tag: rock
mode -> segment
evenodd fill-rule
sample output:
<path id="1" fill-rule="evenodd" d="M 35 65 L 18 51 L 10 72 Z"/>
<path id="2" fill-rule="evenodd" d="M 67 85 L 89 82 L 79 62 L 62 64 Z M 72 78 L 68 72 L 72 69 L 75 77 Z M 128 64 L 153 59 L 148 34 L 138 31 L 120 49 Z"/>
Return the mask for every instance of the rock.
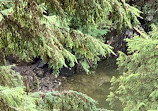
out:
<path id="1" fill-rule="evenodd" d="M 62 76 L 69 77 L 73 75 L 74 73 L 72 69 L 73 68 L 69 68 L 63 67 L 60 71 L 59 75 Z"/>
<path id="2" fill-rule="evenodd" d="M 43 68 L 48 65 L 46 64 L 48 63 L 45 63 L 40 59 L 41 60 L 37 61 L 37 67 L 39 68 Z"/>
<path id="3" fill-rule="evenodd" d="M 126 29 L 125 33 L 124 37 L 125 36 L 124 38 L 132 38 L 134 34 L 134 31 L 130 29 Z"/>

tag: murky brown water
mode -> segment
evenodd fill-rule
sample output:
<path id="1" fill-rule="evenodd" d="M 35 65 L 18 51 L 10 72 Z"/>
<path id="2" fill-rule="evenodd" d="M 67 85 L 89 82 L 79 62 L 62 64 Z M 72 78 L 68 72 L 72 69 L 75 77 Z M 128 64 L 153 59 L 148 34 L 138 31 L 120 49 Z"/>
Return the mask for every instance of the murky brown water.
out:
<path id="1" fill-rule="evenodd" d="M 107 95 L 108 95 L 110 91 L 109 89 L 110 85 L 110 81 L 112 77 L 113 76 L 117 76 L 119 75 L 117 71 L 116 72 L 117 67 L 115 63 L 115 60 L 105 60 L 107 61 L 100 62 L 94 74 L 90 74 L 88 75 L 84 73 L 74 75 L 73 77 L 69 77 L 66 79 L 62 81 L 61 89 L 64 90 L 73 90 L 81 92 L 86 94 L 91 97 L 95 100 L 99 102 L 98 103 L 97 107 L 100 108 L 111 109 L 109 105 L 109 102 L 106 101 Z M 117 111 L 122 111 L 121 108 L 121 107 L 118 102 L 118 105 L 112 110 Z"/>

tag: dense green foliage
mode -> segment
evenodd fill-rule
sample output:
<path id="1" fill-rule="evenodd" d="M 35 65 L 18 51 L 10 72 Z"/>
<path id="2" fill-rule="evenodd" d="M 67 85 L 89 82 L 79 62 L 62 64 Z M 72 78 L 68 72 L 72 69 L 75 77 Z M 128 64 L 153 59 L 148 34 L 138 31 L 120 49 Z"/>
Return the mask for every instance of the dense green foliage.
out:
<path id="1" fill-rule="evenodd" d="M 77 63 L 82 65 L 84 69 L 88 72 L 89 67 L 90 63 L 95 64 L 99 61 L 100 57 L 109 54 L 113 53 L 110 46 L 105 44 L 100 37 L 102 35 L 107 33 L 108 29 L 104 29 L 113 25 L 115 27 L 119 29 L 123 27 L 132 27 L 131 20 L 138 24 L 137 18 L 140 12 L 137 9 L 130 6 L 123 1 L 114 0 L 113 2 L 104 0 L 103 1 L 93 0 L 87 1 L 89 0 L 70 1 L 50 0 L 46 2 L 35 0 L 16 0 L 13 2 L 2 2 L 0 5 L 0 55 L 1 63 L 5 65 L 5 56 L 11 54 L 23 60 L 30 61 L 35 58 L 40 56 L 44 62 L 48 62 L 50 67 L 54 68 L 54 73 L 57 73 L 60 68 L 69 66 L 72 67 Z M 71 91 L 64 92 L 60 93 L 54 91 L 45 93 L 37 92 L 32 94 L 24 91 L 29 90 L 22 84 L 22 79 L 20 75 L 16 73 L 8 67 L 0 66 L 0 72 L 1 76 L 0 97 L 2 101 L 0 101 L 0 110 L 11 111 L 21 110 L 28 111 L 38 111 L 42 110 L 47 111 L 57 110 L 66 111 L 94 111 L 101 110 L 96 108 L 96 102 L 90 98 L 83 94 L 77 92 Z M 116 15 L 115 11 L 119 12 Z M 116 10 L 117 7 L 120 10 Z M 67 60 L 69 64 L 66 63 Z M 135 10 L 134 12 L 131 10 Z"/>
<path id="2" fill-rule="evenodd" d="M 118 78 L 114 77 L 111 81 L 112 85 L 111 90 L 114 92 L 111 92 L 107 100 L 110 101 L 111 106 L 115 105 L 115 101 L 116 101 L 120 100 L 123 105 L 124 109 L 124 111 L 149 111 L 154 110 L 154 111 L 158 110 L 158 83 L 157 79 L 158 69 L 157 70 L 158 64 L 158 27 L 154 26 L 151 27 L 153 27 L 153 31 L 152 31 L 147 35 L 142 37 L 136 36 L 134 38 L 125 40 L 128 42 L 128 54 L 130 55 L 126 55 L 120 51 L 120 55 L 118 59 L 118 69 L 122 75 Z"/>
<path id="3" fill-rule="evenodd" d="M 142 15 L 146 21 L 148 21 L 150 24 L 153 23 L 157 24 L 158 22 L 158 18 L 157 13 L 158 15 L 158 1 L 156 0 L 152 0 L 151 2 L 151 0 L 147 2 L 142 6 L 142 4 L 140 5 L 142 8 L 142 13 L 143 11 Z"/>
<path id="4" fill-rule="evenodd" d="M 158 1 L 156 0 L 134 0 L 133 5 L 139 9 L 139 10 L 143 12 L 141 14 L 142 18 L 142 21 L 141 19 L 142 25 L 142 27 L 146 30 L 144 31 L 149 31 L 151 30 L 150 25 L 154 23 L 155 24 L 157 24 L 158 22 Z"/>
<path id="5" fill-rule="evenodd" d="M 21 76 L 17 73 L 13 72 L 15 71 L 9 70 L 7 69 L 10 69 L 10 66 L 5 67 L 7 66 L 1 66 L 0 69 L 0 85 L 3 86 L 7 86 L 5 87 L 9 86 L 12 87 L 19 86 L 23 86 L 23 82 Z"/>
<path id="6" fill-rule="evenodd" d="M 7 7 L 6 4 L 1 5 L 3 6 L 1 13 L 2 19 L 0 25 L 1 26 L 0 31 L 0 45 L 1 51 L 4 59 L 4 52 L 6 56 L 7 55 L 11 54 L 15 55 L 21 59 L 24 59 L 28 61 L 36 57 L 40 56 L 44 62 L 48 62 L 50 66 L 54 69 L 54 73 L 64 66 L 67 67 L 68 64 L 71 68 L 76 63 L 80 63 L 87 72 L 89 71 L 90 63 L 95 64 L 99 61 L 99 57 L 112 53 L 111 47 L 105 44 L 101 39 L 97 38 L 100 34 L 98 31 L 103 33 L 101 35 L 106 33 L 109 29 L 103 29 L 106 21 L 110 26 L 118 27 L 119 30 L 123 27 L 132 27 L 131 21 L 138 25 L 139 10 L 126 4 L 123 0 L 120 3 L 118 0 L 114 0 L 113 2 L 105 0 L 101 1 L 95 0 L 79 0 L 78 2 L 74 1 L 68 2 L 67 0 L 61 1 L 55 0 L 51 0 L 44 3 L 40 1 L 24 0 L 18 0 L 8 9 L 4 9 L 4 6 Z M 42 13 L 46 13 L 47 10 L 49 14 L 50 13 L 48 17 Z M 65 63 L 66 59 L 70 64 Z M 98 32 L 92 32 L 91 29 Z M 85 27 L 87 30 L 86 32 Z"/>
<path id="7" fill-rule="evenodd" d="M 158 1 L 156 0 L 148 0 L 140 1 L 136 0 L 133 4 L 134 5 L 139 9 L 142 11 L 142 17 L 141 22 L 143 27 L 148 33 L 149 34 L 144 33 L 140 33 L 141 36 L 136 36 L 130 39 L 126 39 L 126 40 L 128 47 L 128 55 L 123 54 L 125 53 L 120 52 L 119 58 L 117 59 L 118 69 L 122 75 L 118 78 L 113 77 L 111 81 L 111 91 L 108 97 L 107 101 L 109 101 L 111 106 L 114 107 L 119 100 L 122 104 L 123 108 L 124 111 L 157 111 L 158 109 L 158 86 L 157 75 L 158 71 L 157 69 L 158 65 L 157 61 L 158 61 L 157 55 L 158 55 L 157 51 L 158 47 L 158 25 L 157 27 L 158 19 L 157 13 L 158 11 Z M 154 23 L 156 25 L 150 25 Z M 151 29 L 152 26 L 152 31 L 150 31 Z"/>
<path id="8" fill-rule="evenodd" d="M 131 21 L 135 22 L 132 24 L 137 24 L 139 23 L 137 19 L 139 16 L 140 11 L 137 9 L 129 5 L 123 0 L 98 0 L 77 0 L 79 1 L 71 0 L 50 0 L 47 2 L 44 3 L 49 5 L 47 5 L 48 12 L 52 15 L 56 14 L 62 16 L 66 17 L 66 22 L 68 22 L 69 26 L 75 29 L 81 30 L 81 31 L 86 33 L 91 34 L 97 35 L 96 32 L 100 33 L 103 31 L 102 27 L 108 27 L 105 25 L 113 25 L 113 27 L 116 27 L 120 29 L 123 27 L 132 27 Z"/>
<path id="9" fill-rule="evenodd" d="M 139 24 L 138 18 L 141 12 L 138 9 L 142 10 L 142 17 L 140 21 L 144 21 L 145 28 L 149 29 L 149 25 L 152 23 L 157 24 L 158 22 L 157 16 L 158 8 L 158 4 L 157 0 L 148 0 L 136 2 L 131 6 L 124 1 L 130 2 L 132 0 L 49 0 L 45 1 L 41 0 L 16 0 L 12 2 L 3 1 L 0 5 L 0 65 L 5 64 L 5 56 L 12 54 L 22 60 L 28 61 L 32 61 L 33 58 L 39 57 L 53 69 L 54 73 L 58 73 L 62 67 L 74 67 L 75 64 L 81 64 L 84 70 L 88 72 L 91 65 L 96 64 L 100 59 L 100 57 L 105 57 L 108 55 L 113 54 L 112 47 L 104 43 L 102 36 L 109 32 L 111 27 L 121 33 L 121 29 L 130 28 Z M 118 65 L 118 69 L 122 75 L 118 78 L 113 77 L 111 81 L 112 85 L 111 89 L 112 91 L 106 100 L 110 101 L 111 106 L 115 106 L 115 102 L 120 101 L 124 107 L 124 111 L 145 111 L 158 110 L 158 83 L 157 78 L 158 68 L 158 29 L 157 25 L 152 25 L 153 30 L 148 33 L 139 33 L 140 36 L 136 35 L 130 39 L 126 39 L 128 50 L 128 56 L 122 52 L 119 52 Z M 26 93 L 27 88 L 23 84 L 22 77 L 17 73 L 10 69 L 10 66 L 0 66 L 0 110 L 11 111 L 41 111 L 39 110 L 48 111 L 92 111 L 100 111 L 96 107 L 96 102 L 92 99 L 84 94 L 73 91 L 59 92 L 54 91 L 45 93 L 40 92 L 30 93 Z"/>

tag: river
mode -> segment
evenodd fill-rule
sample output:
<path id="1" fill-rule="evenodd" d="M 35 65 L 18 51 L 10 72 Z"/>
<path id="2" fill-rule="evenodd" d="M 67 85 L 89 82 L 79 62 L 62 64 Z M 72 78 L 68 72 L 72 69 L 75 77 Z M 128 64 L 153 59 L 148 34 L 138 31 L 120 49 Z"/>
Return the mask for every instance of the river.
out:
<path id="1" fill-rule="evenodd" d="M 75 74 L 74 76 L 70 77 L 67 78 L 62 80 L 62 84 L 60 88 L 60 89 L 65 90 L 73 90 L 81 92 L 88 95 L 89 96 L 95 100 L 98 101 L 97 107 L 99 108 L 103 108 L 116 111 L 122 111 L 121 105 L 118 103 L 119 104 L 112 109 L 109 105 L 109 102 L 106 101 L 107 95 L 109 94 L 110 90 L 109 91 L 110 85 L 110 81 L 112 77 L 113 76 L 118 77 L 119 75 L 117 70 L 116 60 L 112 59 L 108 60 L 107 60 L 100 62 L 99 62 L 98 66 L 95 72 L 91 74 L 87 75 L 86 73 Z"/>

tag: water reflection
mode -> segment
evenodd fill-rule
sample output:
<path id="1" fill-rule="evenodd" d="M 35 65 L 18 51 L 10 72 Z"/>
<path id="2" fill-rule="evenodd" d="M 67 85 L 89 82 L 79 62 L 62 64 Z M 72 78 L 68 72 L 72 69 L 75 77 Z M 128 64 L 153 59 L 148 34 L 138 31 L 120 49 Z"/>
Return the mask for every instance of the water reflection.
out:
<path id="1" fill-rule="evenodd" d="M 77 74 L 72 77 L 68 77 L 68 78 L 62 81 L 62 84 L 61 89 L 64 90 L 73 90 L 81 92 L 86 94 L 91 97 L 97 101 L 98 101 L 98 105 L 97 106 L 98 108 L 102 108 L 111 109 L 108 102 L 106 101 L 107 95 L 108 95 L 110 91 L 109 89 L 110 85 L 110 81 L 113 75 L 114 76 L 118 76 L 118 72 L 116 70 L 117 68 L 115 60 L 105 60 L 107 61 L 100 62 L 94 74 L 86 75 L 85 73 Z M 115 111 L 121 111 L 121 109 L 120 104 L 113 109 Z"/>

